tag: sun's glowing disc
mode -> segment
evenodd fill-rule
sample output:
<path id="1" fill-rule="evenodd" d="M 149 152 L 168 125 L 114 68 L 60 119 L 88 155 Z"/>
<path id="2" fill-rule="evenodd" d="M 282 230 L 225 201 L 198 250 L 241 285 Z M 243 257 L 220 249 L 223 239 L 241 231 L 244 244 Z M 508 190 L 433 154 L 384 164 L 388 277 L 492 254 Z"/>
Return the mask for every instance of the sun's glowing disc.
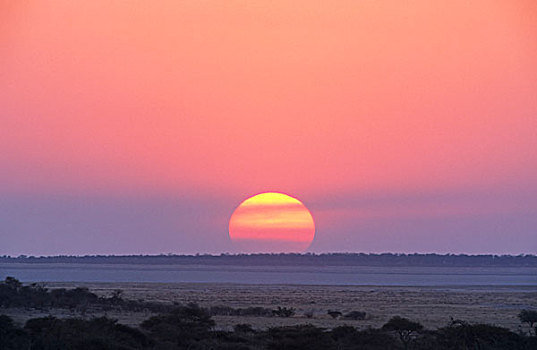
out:
<path id="1" fill-rule="evenodd" d="M 229 224 L 229 235 L 235 247 L 242 252 L 303 252 L 310 246 L 315 234 L 315 225 L 312 215 L 302 202 L 286 194 L 274 192 L 266 192 L 248 198 L 239 205 L 231 217 Z"/>

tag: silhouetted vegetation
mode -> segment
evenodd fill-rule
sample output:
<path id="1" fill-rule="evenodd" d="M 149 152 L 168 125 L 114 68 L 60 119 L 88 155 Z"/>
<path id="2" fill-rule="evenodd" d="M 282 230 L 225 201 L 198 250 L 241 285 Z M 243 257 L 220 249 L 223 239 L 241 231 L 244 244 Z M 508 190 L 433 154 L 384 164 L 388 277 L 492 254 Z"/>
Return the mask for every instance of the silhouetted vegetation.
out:
<path id="1" fill-rule="evenodd" d="M 340 311 L 332 310 L 328 310 L 327 313 L 329 315 L 334 319 L 336 319 L 342 316 L 342 313 Z"/>
<path id="2" fill-rule="evenodd" d="M 264 332 L 265 338 L 267 339 L 266 344 L 267 349 L 281 350 L 286 349 L 304 349 L 319 350 L 332 349 L 334 344 L 334 343 L 330 336 L 330 333 L 323 329 L 310 325 L 298 325 L 300 326 L 280 327 L 271 328 L 266 332 Z"/>
<path id="3" fill-rule="evenodd" d="M 175 306 L 170 304 L 122 299 L 123 291 L 118 289 L 113 291 L 110 297 L 100 297 L 85 288 L 66 289 L 62 288 L 49 290 L 40 284 L 32 284 L 25 286 L 19 281 L 12 277 L 8 277 L 0 283 L 0 308 L 17 307 L 32 308 L 43 310 L 54 308 L 63 308 L 78 312 L 83 315 L 90 309 L 108 311 L 112 310 L 140 312 L 147 311 L 158 313 L 168 312 Z M 293 308 L 279 306 L 275 309 L 260 307 L 234 308 L 227 306 L 213 306 L 203 311 L 212 316 L 225 316 L 292 317 L 297 311 Z"/>
<path id="4" fill-rule="evenodd" d="M 272 310 L 272 312 L 275 316 L 282 317 L 290 317 L 294 315 L 296 311 L 296 309 L 294 308 L 280 307 L 276 308 L 278 309 Z"/>
<path id="5" fill-rule="evenodd" d="M 403 317 L 395 316 L 388 321 L 382 328 L 383 330 L 394 331 L 398 334 L 401 341 L 404 345 L 404 349 L 408 349 L 410 342 L 416 339 L 416 332 L 420 331 L 424 328 L 420 323 L 412 321 Z"/>
<path id="6" fill-rule="evenodd" d="M 522 323 L 527 323 L 530 329 L 530 330 L 534 328 L 534 324 L 537 324 L 537 311 L 533 310 L 523 310 L 519 313 L 518 317 Z M 537 326 L 534 330 L 535 334 L 536 336 L 537 334 Z"/>
<path id="7" fill-rule="evenodd" d="M 461 321 L 452 322 L 449 326 L 435 330 L 424 330 L 420 324 L 400 317 L 394 317 L 381 329 L 371 329 L 361 330 L 348 326 L 343 326 L 328 330 L 307 324 L 287 327 L 275 327 L 259 331 L 246 324 L 239 324 L 231 331 L 214 330 L 215 323 L 204 309 L 192 304 L 179 307 L 168 313 L 152 317 L 143 322 L 139 328 L 129 327 L 118 323 L 114 320 L 104 317 L 87 320 L 74 318 L 60 319 L 53 317 L 36 318 L 28 320 L 23 327 L 15 324 L 11 318 L 0 314 L 0 349 L 5 350 L 25 349 L 32 350 L 59 350 L 122 349 L 126 350 L 143 349 L 189 349 L 193 350 L 226 349 L 248 350 L 261 349 L 295 350 L 306 349 L 310 350 L 393 349 L 431 349 L 446 350 L 465 349 L 498 350 L 502 349 L 525 350 L 535 349 L 537 345 L 537 337 L 512 332 L 504 328 L 481 324 L 472 325 Z"/>
<path id="8" fill-rule="evenodd" d="M 6 256 L 0 257 L 0 263 L 73 263 L 96 264 L 164 264 L 203 265 L 238 265 L 261 266 L 265 265 L 280 266 L 396 266 L 451 267 L 474 267 L 478 266 L 485 267 L 489 266 L 498 267 L 537 267 L 537 255 L 485 255 L 447 254 L 443 255 L 437 254 L 401 254 L 389 253 L 375 254 L 353 253 L 335 253 L 319 254 L 307 253 L 305 254 L 232 254 L 210 255 L 136 255 L 114 256 L 93 255 L 89 256 L 58 256 L 46 257 L 22 256 L 14 257 Z"/>
<path id="9" fill-rule="evenodd" d="M 0 315 L 0 349 L 10 350 L 13 349 L 20 349 L 27 348 L 29 344 L 28 336 L 24 330 L 16 327 L 13 321 L 10 317 L 4 315 Z"/>
<path id="10" fill-rule="evenodd" d="M 255 329 L 247 324 L 238 324 L 231 331 L 217 330 L 212 315 L 266 316 L 292 317 L 295 313 L 295 308 L 281 307 L 273 310 L 261 307 L 237 308 L 222 306 L 203 308 L 195 304 L 181 305 L 169 305 L 155 304 L 153 311 L 159 313 L 143 321 L 139 327 L 129 327 L 107 317 L 101 317 L 88 319 L 76 318 L 59 319 L 51 316 L 30 319 L 23 325 L 15 324 L 10 317 L 0 314 L 0 349 L 56 350 L 131 349 L 251 350 L 272 349 L 284 350 L 315 349 L 332 350 L 371 349 L 433 349 L 444 350 L 467 349 L 492 350 L 508 349 L 523 350 L 537 349 L 537 337 L 531 332 L 513 332 L 505 328 L 483 324 L 474 324 L 461 320 L 451 320 L 448 326 L 433 330 L 426 330 L 420 323 L 398 316 L 393 317 L 379 329 L 368 329 L 362 330 L 346 325 L 330 329 L 321 328 L 308 324 L 285 327 L 274 327 L 263 330 Z M 37 307 L 43 308 L 52 307 L 72 308 L 81 311 L 83 307 L 118 308 L 125 310 L 142 310 L 153 304 L 123 299 L 122 290 L 115 290 L 109 297 L 99 297 L 85 288 L 47 290 L 43 285 L 34 284 L 26 286 L 14 278 L 7 278 L 0 285 L 0 307 Z M 343 315 L 338 311 L 328 311 L 335 318 L 358 320 L 366 318 L 365 312 L 353 311 Z M 519 313 L 520 321 L 532 328 L 536 323 L 536 311 L 524 310 Z"/>
<path id="11" fill-rule="evenodd" d="M 330 334 L 335 344 L 330 349 L 343 349 L 347 350 L 356 349 L 376 350 L 385 349 L 399 349 L 400 347 L 396 339 L 384 331 L 377 329 L 373 329 L 359 330 L 350 326 L 342 326 L 333 329 Z"/>
<path id="12" fill-rule="evenodd" d="M 366 319 L 366 313 L 361 311 L 351 311 L 343 316 L 343 319 L 352 320 L 362 320 Z"/>
<path id="13" fill-rule="evenodd" d="M 213 306 L 208 309 L 210 315 L 215 316 L 251 316 L 268 317 L 273 316 L 273 310 L 267 308 L 261 307 L 236 308 L 234 308 L 227 306 Z"/>
<path id="14" fill-rule="evenodd" d="M 470 324 L 467 322 L 459 320 L 455 320 L 447 327 L 441 328 L 434 332 L 436 342 L 440 349 L 533 349 L 537 349 L 537 338 L 514 333 L 505 328 L 482 324 Z"/>
<path id="15" fill-rule="evenodd" d="M 336 319 L 341 318 L 345 320 L 365 320 L 366 318 L 366 313 L 361 311 L 352 311 L 343 315 L 343 313 L 339 311 L 335 310 L 328 310 L 327 314 L 333 318 L 334 319 Z"/>
<path id="16" fill-rule="evenodd" d="M 11 350 L 27 349 L 34 350 L 57 350 L 64 349 L 68 350 L 111 349 L 142 349 L 151 347 L 154 343 L 143 333 L 137 329 L 119 324 L 114 320 L 103 317 L 90 320 L 74 319 L 59 319 L 52 317 L 36 318 L 28 320 L 23 328 L 16 327 L 8 316 L 0 316 L 0 349 Z"/>
<path id="17" fill-rule="evenodd" d="M 43 285 L 35 283 L 25 286 L 19 281 L 12 277 L 6 277 L 5 281 L 0 282 L 0 307 L 18 307 L 33 308 L 43 310 L 54 308 L 63 308 L 79 312 L 83 314 L 88 308 L 95 307 L 107 311 L 111 310 L 138 311 L 148 310 L 154 312 L 164 312 L 170 309 L 170 306 L 162 303 L 153 303 L 122 299 L 122 290 L 115 290 L 110 297 L 100 297 L 85 288 L 66 289 L 62 288 L 49 290 Z"/>
<path id="18" fill-rule="evenodd" d="M 165 344 L 165 348 L 172 348 L 176 346 L 180 348 L 193 348 L 197 344 L 211 337 L 210 331 L 216 324 L 205 310 L 194 304 L 190 304 L 185 307 L 180 307 L 167 314 L 152 317 L 142 323 L 141 328 L 149 332 L 150 336 L 161 344 Z"/>

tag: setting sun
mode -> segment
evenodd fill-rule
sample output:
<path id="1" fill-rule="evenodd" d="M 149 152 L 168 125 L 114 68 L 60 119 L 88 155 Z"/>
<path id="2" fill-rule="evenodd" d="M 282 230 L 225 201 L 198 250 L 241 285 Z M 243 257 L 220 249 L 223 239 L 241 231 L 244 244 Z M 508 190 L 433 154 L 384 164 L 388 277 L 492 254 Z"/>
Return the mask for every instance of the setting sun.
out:
<path id="1" fill-rule="evenodd" d="M 251 197 L 242 202 L 233 213 L 229 223 L 229 234 L 233 244 L 242 252 L 301 252 L 307 249 L 314 237 L 315 231 L 315 225 L 312 215 L 302 202 L 297 199 L 285 194 L 273 192 L 266 192 Z"/>

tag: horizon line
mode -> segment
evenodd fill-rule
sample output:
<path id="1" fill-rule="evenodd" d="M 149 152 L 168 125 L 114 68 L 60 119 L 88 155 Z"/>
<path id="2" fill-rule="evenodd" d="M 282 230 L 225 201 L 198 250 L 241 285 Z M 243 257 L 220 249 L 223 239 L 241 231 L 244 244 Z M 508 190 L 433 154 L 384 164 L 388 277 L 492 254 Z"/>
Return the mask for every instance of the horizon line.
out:
<path id="1" fill-rule="evenodd" d="M 485 254 L 449 253 L 408 253 L 388 252 L 376 253 L 354 252 L 331 252 L 317 253 L 311 252 L 297 253 L 289 252 L 285 253 L 281 252 L 267 253 L 236 253 L 224 252 L 219 254 L 203 253 L 186 254 L 170 253 L 148 254 L 95 254 L 73 255 L 62 254 L 58 255 L 30 255 L 22 254 L 14 256 L 8 254 L 0 255 L 0 259 L 28 259 L 51 258 L 80 258 L 103 257 L 107 258 L 138 257 L 224 257 L 265 256 L 339 256 L 343 255 L 358 256 L 381 256 L 385 255 L 396 256 L 432 256 L 455 257 L 537 257 L 536 254 L 521 253 L 519 254 L 495 254 L 491 253 Z"/>

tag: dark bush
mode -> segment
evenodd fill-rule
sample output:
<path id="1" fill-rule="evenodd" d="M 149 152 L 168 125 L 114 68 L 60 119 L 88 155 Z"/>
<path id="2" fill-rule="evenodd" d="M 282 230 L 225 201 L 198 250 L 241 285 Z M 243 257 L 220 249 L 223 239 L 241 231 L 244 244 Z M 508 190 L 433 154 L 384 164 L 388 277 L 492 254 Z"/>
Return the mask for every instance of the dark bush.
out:
<path id="1" fill-rule="evenodd" d="M 339 311 L 332 310 L 328 310 L 327 314 L 331 316 L 334 319 L 336 319 L 340 317 L 341 315 L 342 317 L 342 313 Z"/>
<path id="2" fill-rule="evenodd" d="M 518 315 L 519 318 L 522 323 L 527 323 L 531 330 L 532 328 L 533 330 L 533 325 L 537 323 L 537 311 L 531 310 L 522 310 Z M 537 337 L 537 329 L 535 329 L 535 334 Z"/>
<path id="3" fill-rule="evenodd" d="M 101 349 L 105 350 L 120 349 L 126 350 L 131 349 L 142 349 L 147 348 L 151 345 L 151 341 L 142 333 L 138 330 L 124 325 L 118 324 L 116 320 L 112 320 L 105 317 L 97 318 L 91 320 L 73 319 L 66 319 L 62 320 L 52 317 L 45 317 L 28 320 L 24 328 L 32 340 L 32 345 L 31 349 L 45 349 L 50 350 L 57 349 L 78 350 Z"/>
<path id="4" fill-rule="evenodd" d="M 453 322 L 450 326 L 438 329 L 436 333 L 439 346 L 443 349 L 488 349 L 492 350 L 507 349 L 523 349 L 523 339 L 518 335 L 505 328 L 482 324 L 471 325 L 465 322 Z"/>
<path id="5" fill-rule="evenodd" d="M 9 317 L 4 315 L 0 315 L 0 349 L 5 350 L 13 350 L 24 349 L 29 348 L 30 340 L 26 333 L 22 330 L 15 326 L 13 320 Z"/>
<path id="6" fill-rule="evenodd" d="M 237 310 L 231 307 L 227 306 L 210 306 L 209 311 L 210 315 L 217 316 L 232 316 L 237 315 Z"/>
<path id="7" fill-rule="evenodd" d="M 282 317 L 290 317 L 294 315 L 296 310 L 295 308 L 280 307 L 276 308 L 278 309 L 272 310 L 272 312 L 275 316 Z"/>
<path id="8" fill-rule="evenodd" d="M 365 320 L 366 316 L 366 313 L 361 311 L 352 311 L 346 314 L 345 314 L 343 318 L 349 320 Z"/>
<path id="9" fill-rule="evenodd" d="M 253 316 L 268 317 L 273 315 L 273 313 L 271 309 L 260 307 L 247 307 L 249 308 L 242 309 L 238 309 L 239 313 L 239 315 L 246 316 Z"/>
<path id="10" fill-rule="evenodd" d="M 406 350 L 408 348 L 409 344 L 414 338 L 415 333 L 423 329 L 423 327 L 420 323 L 412 321 L 406 318 L 395 316 L 390 319 L 381 329 L 389 331 L 395 331 L 398 335 Z"/>
<path id="11" fill-rule="evenodd" d="M 201 308 L 195 304 L 190 304 L 185 307 L 180 307 L 167 314 L 154 316 L 145 321 L 141 325 L 142 328 L 148 331 L 153 338 L 161 342 L 181 346 L 185 346 L 194 344 L 210 336 L 209 332 L 215 324 L 206 310 Z"/>
<path id="12" fill-rule="evenodd" d="M 317 350 L 326 350 L 334 348 L 334 343 L 329 334 L 322 329 L 311 325 L 299 325 L 301 326 L 284 327 L 270 328 L 267 333 L 269 340 L 267 346 L 268 349 L 281 350 L 298 350 L 302 349 Z"/>
<path id="13" fill-rule="evenodd" d="M 331 334 L 334 341 L 337 345 L 337 349 L 383 350 L 388 349 L 398 349 L 399 347 L 396 339 L 388 335 L 383 331 L 376 329 L 369 329 L 360 331 L 353 327 L 347 326 L 342 326 L 333 329 Z"/>
<path id="14" fill-rule="evenodd" d="M 238 324 L 234 326 L 234 331 L 238 333 L 255 333 L 255 331 L 250 324 Z"/>

